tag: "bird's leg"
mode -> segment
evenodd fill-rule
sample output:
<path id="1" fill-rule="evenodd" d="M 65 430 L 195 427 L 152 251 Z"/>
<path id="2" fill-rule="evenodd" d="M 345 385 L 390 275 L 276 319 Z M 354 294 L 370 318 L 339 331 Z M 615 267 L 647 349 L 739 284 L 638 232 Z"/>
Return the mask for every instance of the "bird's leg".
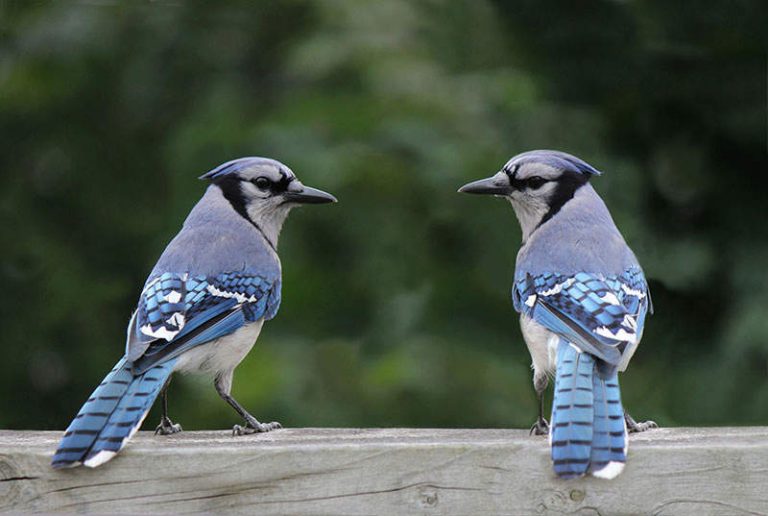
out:
<path id="1" fill-rule="evenodd" d="M 646 431 L 646 430 L 658 428 L 658 424 L 651 420 L 640 422 L 635 421 L 629 413 L 625 411 L 624 413 L 624 417 L 628 432 L 631 433 L 637 433 Z"/>
<path id="2" fill-rule="evenodd" d="M 217 374 L 214 383 L 216 389 L 221 398 L 227 402 L 245 421 L 245 426 L 235 425 L 233 428 L 233 435 L 242 435 L 254 433 L 268 432 L 283 427 L 279 422 L 261 423 L 244 409 L 230 394 L 231 388 L 233 371 L 226 372 Z"/>
<path id="3" fill-rule="evenodd" d="M 169 377 L 162 389 L 161 393 L 162 401 L 162 414 L 160 423 L 155 430 L 155 434 L 168 435 L 174 434 L 182 431 L 182 428 L 180 424 L 174 424 L 168 416 L 168 409 L 167 390 L 170 383 L 171 377 Z"/>
<path id="4" fill-rule="evenodd" d="M 544 373 L 535 370 L 534 375 L 534 386 L 539 403 L 539 410 L 537 419 L 531 428 L 530 433 L 532 435 L 549 435 L 549 423 L 544 417 L 544 394 L 548 385 L 548 376 Z"/>

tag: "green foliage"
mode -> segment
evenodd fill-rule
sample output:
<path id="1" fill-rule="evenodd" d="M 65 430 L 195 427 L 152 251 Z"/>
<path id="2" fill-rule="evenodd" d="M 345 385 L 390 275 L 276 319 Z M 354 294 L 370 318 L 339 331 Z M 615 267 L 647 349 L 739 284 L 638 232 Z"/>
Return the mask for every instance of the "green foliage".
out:
<path id="1" fill-rule="evenodd" d="M 540 2 L 288 0 L 280 2 L 205 4 L 152 2 L 144 4 L 0 3 L 0 161 L 1 171 L 0 339 L 4 350 L 0 426 L 7 428 L 63 428 L 122 351 L 125 326 L 148 271 L 205 187 L 194 178 L 221 162 L 243 155 L 265 155 L 287 162 L 305 182 L 337 194 L 338 206 L 300 209 L 289 219 L 281 240 L 284 274 L 283 307 L 235 376 L 234 394 L 259 417 L 293 426 L 529 426 L 535 413 L 528 358 L 508 296 L 520 231 L 509 205 L 454 194 L 463 182 L 492 174 L 511 155 L 533 148 L 558 148 L 581 156 L 606 173 L 594 181 L 650 277 L 656 313 L 649 321 L 643 344 L 623 380 L 625 404 L 639 418 L 651 417 L 663 424 L 764 424 L 768 415 L 768 310 L 765 57 L 767 14 L 763 3 L 609 2 Z M 237 421 L 205 380 L 183 378 L 171 388 L 171 413 L 187 428 L 221 428 Z"/>

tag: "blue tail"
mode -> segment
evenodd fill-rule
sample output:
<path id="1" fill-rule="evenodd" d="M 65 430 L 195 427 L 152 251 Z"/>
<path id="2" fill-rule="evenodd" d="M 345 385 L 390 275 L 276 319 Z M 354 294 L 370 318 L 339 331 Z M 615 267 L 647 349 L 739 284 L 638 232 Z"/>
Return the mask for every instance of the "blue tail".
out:
<path id="1" fill-rule="evenodd" d="M 594 408 L 593 439 L 589 473 L 600 478 L 613 478 L 621 472 L 626 462 L 627 440 L 627 432 L 624 419 L 624 411 L 621 403 L 618 379 L 618 372 L 614 370 L 607 378 L 603 379 L 596 372 L 593 376 Z"/>
<path id="2" fill-rule="evenodd" d="M 617 373 L 613 372 L 605 379 L 597 371 L 595 358 L 588 353 L 580 352 L 568 342 L 561 340 L 558 347 L 557 368 L 551 430 L 552 458 L 556 474 L 562 478 L 574 478 L 589 473 L 602 478 L 612 478 L 620 473 L 626 460 L 625 448 L 626 442 L 626 433 L 619 393 Z"/>
<path id="3" fill-rule="evenodd" d="M 95 467 L 111 459 L 119 451 L 138 429 L 166 381 L 172 372 L 175 360 L 162 363 L 137 376 L 133 375 L 130 364 L 121 359 L 88 399 L 67 429 L 52 460 L 52 467 L 57 468 L 71 467 L 83 464 L 90 467 Z"/>

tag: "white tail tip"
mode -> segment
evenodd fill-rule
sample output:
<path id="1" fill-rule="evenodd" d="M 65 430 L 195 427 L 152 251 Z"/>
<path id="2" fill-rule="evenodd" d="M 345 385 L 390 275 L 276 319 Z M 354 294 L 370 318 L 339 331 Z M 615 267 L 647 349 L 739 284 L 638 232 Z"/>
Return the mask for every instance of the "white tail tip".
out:
<path id="1" fill-rule="evenodd" d="M 612 479 L 618 476 L 623 470 L 625 466 L 625 462 L 610 461 L 606 466 L 599 470 L 595 471 L 591 473 L 594 477 L 605 479 Z"/>

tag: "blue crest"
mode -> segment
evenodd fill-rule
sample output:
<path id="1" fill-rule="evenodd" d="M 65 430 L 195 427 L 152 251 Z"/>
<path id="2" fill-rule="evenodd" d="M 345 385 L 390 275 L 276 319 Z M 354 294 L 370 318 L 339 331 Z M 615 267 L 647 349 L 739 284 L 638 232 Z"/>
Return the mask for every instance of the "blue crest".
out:
<path id="1" fill-rule="evenodd" d="M 199 179 L 208 180 L 214 180 L 232 174 L 236 174 L 242 170 L 248 169 L 255 166 L 262 165 L 272 165 L 280 169 L 287 169 L 287 167 L 278 161 L 269 158 L 259 157 L 244 157 L 226 162 L 220 165 L 199 177 Z"/>
<path id="2" fill-rule="evenodd" d="M 534 150 L 519 154 L 510 159 L 505 168 L 526 163 L 541 163 L 562 171 L 582 174 L 597 175 L 601 175 L 601 172 L 586 162 L 579 158 L 564 152 L 552 150 Z"/>

